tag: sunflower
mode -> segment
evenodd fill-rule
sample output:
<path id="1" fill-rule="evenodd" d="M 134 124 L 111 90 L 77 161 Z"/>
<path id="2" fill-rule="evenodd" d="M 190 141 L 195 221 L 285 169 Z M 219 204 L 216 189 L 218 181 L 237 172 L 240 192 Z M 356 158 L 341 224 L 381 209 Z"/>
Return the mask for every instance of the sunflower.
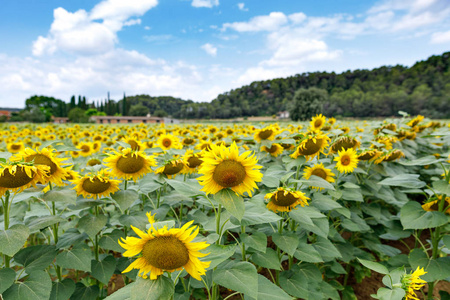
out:
<path id="1" fill-rule="evenodd" d="M 134 151 L 129 148 L 125 148 L 121 153 L 114 151 L 113 154 L 109 154 L 108 153 L 109 157 L 104 159 L 105 163 L 107 167 L 111 168 L 112 174 L 120 178 L 127 179 L 125 180 L 132 179 L 135 181 L 147 173 L 151 172 L 151 167 L 156 165 L 155 159 L 151 156 L 147 156 L 143 151 Z"/>
<path id="2" fill-rule="evenodd" d="M 0 197 L 3 196 L 6 191 L 16 192 L 20 190 L 24 190 L 31 186 L 36 186 L 36 183 L 41 182 L 47 182 L 47 175 L 49 171 L 49 166 L 45 165 L 38 165 L 34 166 L 32 163 L 18 162 L 12 162 L 8 164 L 0 164 Z"/>
<path id="3" fill-rule="evenodd" d="M 160 229 L 155 229 L 152 225 L 148 231 L 144 232 L 134 226 L 130 226 L 140 238 L 132 237 L 120 238 L 119 243 L 126 251 L 122 255 L 126 257 L 131 257 L 142 254 L 121 273 L 129 272 L 134 269 L 139 269 L 138 275 L 146 279 L 149 273 L 151 280 L 155 280 L 166 271 L 171 272 L 184 268 L 192 277 L 200 281 L 201 275 L 205 275 L 206 271 L 205 269 L 209 267 L 210 262 L 199 261 L 199 257 L 204 257 L 209 254 L 204 254 L 198 251 L 205 249 L 210 245 L 205 242 L 191 242 L 198 235 L 199 227 L 190 227 L 194 221 L 190 221 L 180 228 L 174 228 L 168 229 L 166 225 Z"/>
<path id="4" fill-rule="evenodd" d="M 187 150 L 184 155 L 183 157 L 184 163 L 186 166 L 189 173 L 196 173 L 203 162 L 201 153 L 196 153 L 195 154 L 193 150 Z"/>
<path id="5" fill-rule="evenodd" d="M 322 163 L 318 163 L 320 164 L 314 164 L 314 166 L 312 167 L 305 167 L 304 174 L 305 179 L 310 179 L 311 175 L 314 175 L 319 177 L 331 183 L 335 182 L 335 179 L 332 177 L 336 175 L 331 171 L 331 170 L 324 167 Z M 311 187 L 314 189 L 322 190 L 324 188 L 315 187 Z"/>
<path id="6" fill-rule="evenodd" d="M 143 151 L 145 149 L 145 145 L 136 139 L 132 138 L 123 138 L 122 141 L 130 145 L 130 148 L 134 151 Z"/>
<path id="7" fill-rule="evenodd" d="M 321 114 L 319 115 L 315 115 L 317 116 L 313 117 L 311 122 L 310 123 L 310 127 L 312 131 L 317 132 L 321 131 L 321 128 L 325 125 L 326 121 L 326 117 Z"/>
<path id="8" fill-rule="evenodd" d="M 82 151 L 79 151 L 79 155 L 83 156 L 84 157 L 90 156 L 95 151 L 94 148 L 94 144 L 90 142 L 79 142 L 77 146 L 76 147 Z"/>
<path id="9" fill-rule="evenodd" d="M 324 151 L 327 146 L 330 139 L 327 135 L 318 134 L 316 135 L 309 135 L 305 138 L 302 141 L 297 147 L 295 151 L 291 156 L 293 158 L 297 158 L 304 155 L 308 162 L 308 160 L 320 155 L 320 153 L 324 153 Z"/>
<path id="10" fill-rule="evenodd" d="M 258 142 L 260 143 L 263 140 L 268 140 L 272 141 L 278 133 L 274 126 L 268 126 L 264 128 L 256 131 L 256 132 L 254 135 L 254 139 Z"/>
<path id="11" fill-rule="evenodd" d="M 102 163 L 99 159 L 95 158 L 92 158 L 88 160 L 86 164 L 89 166 L 101 165 Z"/>
<path id="12" fill-rule="evenodd" d="M 284 149 L 283 146 L 277 143 L 273 143 L 270 148 L 265 146 L 262 146 L 260 149 L 260 151 L 263 151 L 269 153 L 271 156 L 276 157 L 282 153 Z"/>
<path id="13" fill-rule="evenodd" d="M 74 189 L 76 190 L 77 194 L 82 196 L 86 198 L 92 198 L 97 199 L 102 197 L 106 197 L 115 192 L 119 190 L 119 185 L 120 181 L 118 180 L 111 179 L 111 174 L 104 170 L 102 170 L 96 174 L 88 174 L 84 176 L 73 181 L 75 185 Z"/>
<path id="14" fill-rule="evenodd" d="M 212 150 L 211 149 L 211 145 L 214 144 L 210 141 L 208 141 L 200 140 L 200 144 L 199 142 L 195 147 L 195 149 L 203 150 L 208 151 Z"/>
<path id="15" fill-rule="evenodd" d="M 380 163 L 384 161 L 389 162 L 389 161 L 393 161 L 401 158 L 405 156 L 403 152 L 400 150 L 396 149 L 392 150 L 392 151 L 385 153 L 377 158 L 375 161 L 376 164 Z"/>
<path id="16" fill-rule="evenodd" d="M 67 173 L 63 166 L 67 164 L 61 162 L 65 160 L 63 158 L 59 158 L 55 155 L 54 150 L 50 150 L 49 148 L 43 148 L 42 150 L 27 148 L 14 156 L 11 160 L 17 162 L 19 161 L 32 162 L 36 165 L 45 165 L 49 167 L 49 170 L 46 178 L 46 182 L 40 182 L 43 183 L 50 182 L 60 186 L 65 185 L 62 181 L 67 177 Z M 51 187 L 47 187 L 44 191 L 46 191 Z"/>
<path id="17" fill-rule="evenodd" d="M 23 142 L 19 141 L 17 142 L 12 142 L 7 144 L 7 150 L 11 153 L 17 153 L 25 149 L 25 146 Z"/>
<path id="18" fill-rule="evenodd" d="M 336 167 L 340 173 L 348 173 L 353 172 L 356 167 L 357 167 L 358 161 L 357 155 L 355 150 L 352 148 L 350 148 L 346 150 L 342 149 L 342 150 L 338 152 L 338 157 L 334 157 L 334 161 L 337 161 Z"/>
<path id="19" fill-rule="evenodd" d="M 360 142 L 354 138 L 352 137 L 347 136 L 343 136 L 335 140 L 331 147 L 330 151 L 333 153 L 337 153 L 338 151 L 343 149 L 346 150 L 349 148 L 351 148 L 356 149 L 360 147 Z"/>
<path id="20" fill-rule="evenodd" d="M 442 199 L 442 195 L 439 195 L 437 200 L 432 201 L 422 205 L 422 208 L 426 211 L 439 211 L 439 204 Z M 445 199 L 444 210 L 445 213 L 450 215 L 450 197 L 446 197 Z"/>
<path id="21" fill-rule="evenodd" d="M 258 170 L 263 167 L 255 164 L 258 162 L 254 154 L 250 156 L 251 151 L 246 151 L 240 155 L 237 145 L 233 142 L 230 147 L 211 145 L 211 151 L 203 153 L 203 162 L 198 172 L 204 175 L 198 178 L 200 184 L 204 186 L 202 189 L 207 194 L 215 194 L 225 188 L 231 188 L 234 192 L 243 195 L 246 191 L 250 197 L 254 189 L 257 188 L 256 183 L 262 181 L 262 173 Z"/>
<path id="22" fill-rule="evenodd" d="M 358 154 L 358 159 L 362 161 L 373 161 L 377 159 L 382 153 L 381 151 L 375 149 L 373 150 L 368 149 L 370 150 L 365 150 Z"/>
<path id="23" fill-rule="evenodd" d="M 175 149 L 181 149 L 182 147 L 182 145 L 177 137 L 173 135 L 169 134 L 162 134 L 158 139 L 157 143 L 160 148 L 164 150 Z"/>
<path id="24" fill-rule="evenodd" d="M 424 119 L 424 116 L 420 115 L 417 116 L 409 121 L 407 124 L 407 126 L 414 127 Z"/>
<path id="25" fill-rule="evenodd" d="M 183 137 L 182 143 L 184 146 L 188 146 L 192 145 L 196 143 L 196 140 L 194 138 L 186 137 L 184 139 Z"/>
<path id="26" fill-rule="evenodd" d="M 181 174 L 188 172 L 185 164 L 183 160 L 181 159 L 175 159 L 168 161 L 164 162 L 164 165 L 156 169 L 155 173 L 158 174 L 162 174 L 166 176 L 167 176 L 167 178 L 171 179 L 176 177 L 176 175 Z"/>
<path id="27" fill-rule="evenodd" d="M 419 300 L 415 292 L 416 290 L 420 290 L 426 283 L 426 281 L 419 278 L 421 276 L 427 273 L 428 272 L 425 272 L 423 268 L 419 268 L 419 265 L 414 272 L 409 274 L 404 274 L 401 279 L 402 288 L 406 291 L 405 300 Z"/>
<path id="28" fill-rule="evenodd" d="M 307 201 L 311 198 L 306 197 L 304 193 L 300 191 L 295 191 L 290 189 L 286 189 L 282 187 L 280 187 L 271 193 L 266 194 L 264 198 L 269 200 L 267 207 L 270 210 L 274 212 L 288 212 L 297 207 L 295 206 L 301 205 L 303 208 L 305 205 L 309 205 Z"/>

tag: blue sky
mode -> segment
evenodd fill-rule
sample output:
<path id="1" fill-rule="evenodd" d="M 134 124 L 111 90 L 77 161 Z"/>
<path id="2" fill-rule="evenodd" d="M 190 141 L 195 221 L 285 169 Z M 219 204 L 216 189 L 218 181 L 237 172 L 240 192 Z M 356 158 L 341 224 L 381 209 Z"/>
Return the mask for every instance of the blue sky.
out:
<path id="1" fill-rule="evenodd" d="M 211 101 L 220 93 L 260 80 L 288 76 L 303 72 L 322 71 L 342 72 L 351 69 L 369 69 L 383 65 L 403 64 L 409 66 L 432 55 L 441 54 L 450 49 L 450 2 L 446 0 L 382 0 L 378 1 L 336 0 L 317 1 L 291 0 L 118 0 L 89 1 L 83 0 L 17 0 L 3 1 L 0 13 L 0 107 L 23 107 L 25 99 L 35 94 L 53 96 L 68 101 L 73 94 L 85 95 L 90 101 L 105 98 L 109 90 L 113 99 L 120 99 L 125 91 L 126 95 L 149 94 L 153 96 L 168 95 L 196 101 Z"/>

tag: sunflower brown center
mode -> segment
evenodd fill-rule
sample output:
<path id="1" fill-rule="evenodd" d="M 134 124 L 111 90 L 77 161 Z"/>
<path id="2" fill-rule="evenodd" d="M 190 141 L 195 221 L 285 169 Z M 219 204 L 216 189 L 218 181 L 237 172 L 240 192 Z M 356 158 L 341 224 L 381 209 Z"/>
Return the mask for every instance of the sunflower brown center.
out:
<path id="1" fill-rule="evenodd" d="M 139 156 L 132 156 L 131 154 L 127 154 L 124 158 L 123 156 L 119 158 L 116 165 L 118 169 L 124 173 L 131 174 L 135 173 L 141 170 L 144 166 L 145 161 L 143 157 Z"/>
<path id="2" fill-rule="evenodd" d="M 128 143 L 133 151 L 138 150 L 139 150 L 139 146 L 137 142 L 133 140 L 129 140 L 131 141 L 128 141 Z"/>
<path id="3" fill-rule="evenodd" d="M 92 194 L 98 194 L 102 193 L 108 189 L 111 185 L 112 184 L 108 181 L 104 182 L 99 179 L 96 177 L 92 178 L 94 179 L 87 179 L 83 182 L 82 186 L 85 191 Z"/>
<path id="4" fill-rule="evenodd" d="M 342 165 L 346 166 L 350 164 L 351 160 L 349 156 L 348 155 L 344 155 L 340 160 Z"/>
<path id="5" fill-rule="evenodd" d="M 311 155 L 315 154 L 321 150 L 323 143 L 323 139 L 316 138 L 316 142 L 315 143 L 312 139 L 308 139 L 305 143 L 303 147 L 299 152 L 303 155 Z"/>
<path id="6" fill-rule="evenodd" d="M 17 188 L 25 185 L 29 183 L 33 180 L 35 173 L 34 171 L 31 171 L 32 177 L 29 177 L 26 173 L 24 167 L 20 167 L 18 166 L 14 175 L 10 173 L 9 169 L 5 169 L 2 175 L 0 175 L 0 187 L 7 188 Z"/>
<path id="7" fill-rule="evenodd" d="M 164 270 L 174 270 L 180 268 L 185 265 L 189 262 L 189 252 L 184 243 L 177 238 L 173 236 L 160 236 L 155 238 L 148 241 L 143 247 L 142 254 L 144 259 L 151 265 L 157 268 Z"/>
<path id="8" fill-rule="evenodd" d="M 167 148 L 171 146 L 172 142 L 170 139 L 166 138 L 162 141 L 163 146 Z"/>
<path id="9" fill-rule="evenodd" d="M 356 145 L 356 140 L 349 138 L 343 138 L 338 140 L 333 144 L 332 149 L 334 152 L 338 152 L 338 151 L 343 149 L 346 150 L 350 148 L 354 148 Z"/>
<path id="10" fill-rule="evenodd" d="M 266 151 L 269 153 L 273 153 L 276 152 L 278 148 L 274 145 L 273 145 L 269 148 L 266 147 Z"/>
<path id="11" fill-rule="evenodd" d="M 174 164 L 167 164 L 164 168 L 164 169 L 163 173 L 167 175 L 172 175 L 176 174 L 182 170 L 183 168 L 183 164 L 181 163 L 178 163 Z"/>
<path id="12" fill-rule="evenodd" d="M 203 161 L 200 158 L 193 156 L 191 157 L 187 160 L 188 162 L 189 169 L 190 168 L 195 168 L 202 164 Z"/>
<path id="13" fill-rule="evenodd" d="M 271 199 L 274 203 L 275 204 L 279 206 L 289 206 L 293 204 L 298 200 L 293 194 L 289 192 L 285 195 L 284 196 L 284 191 L 277 191 L 277 193 L 272 196 Z"/>
<path id="14" fill-rule="evenodd" d="M 223 187 L 233 187 L 238 185 L 242 183 L 246 176 L 246 172 L 244 166 L 239 162 L 232 160 L 224 160 L 218 165 L 216 167 L 213 173 L 213 178 L 216 183 Z"/>
<path id="15" fill-rule="evenodd" d="M 317 128 L 322 126 L 322 124 L 323 124 L 321 119 L 319 119 L 314 122 L 314 126 Z"/>
<path id="16" fill-rule="evenodd" d="M 87 145 L 82 145 L 81 148 L 82 152 L 85 153 L 89 153 L 90 151 L 90 147 Z"/>
<path id="17" fill-rule="evenodd" d="M 101 164 L 101 161 L 97 159 L 90 159 L 87 163 L 89 166 L 93 166 Z"/>
<path id="18" fill-rule="evenodd" d="M 184 140 L 184 144 L 189 145 L 193 143 L 194 141 L 194 140 L 189 138 L 185 138 Z"/>
<path id="19" fill-rule="evenodd" d="M 270 129 L 265 129 L 267 130 L 263 130 L 259 133 L 259 137 L 262 139 L 267 139 L 272 135 L 273 131 Z"/>
<path id="20" fill-rule="evenodd" d="M 48 157 L 42 154 L 33 154 L 35 155 L 31 155 L 25 158 L 25 161 L 28 162 L 34 161 L 34 164 L 45 165 L 49 166 L 50 167 L 50 171 L 49 174 L 52 175 L 57 169 L 57 165 Z"/>
<path id="21" fill-rule="evenodd" d="M 322 169 L 317 169 L 313 170 L 311 174 L 316 176 L 321 177 L 321 178 L 326 180 L 327 176 L 327 173 Z"/>
<path id="22" fill-rule="evenodd" d="M 11 147 L 12 150 L 20 150 L 21 149 L 21 145 L 19 144 L 12 144 Z"/>

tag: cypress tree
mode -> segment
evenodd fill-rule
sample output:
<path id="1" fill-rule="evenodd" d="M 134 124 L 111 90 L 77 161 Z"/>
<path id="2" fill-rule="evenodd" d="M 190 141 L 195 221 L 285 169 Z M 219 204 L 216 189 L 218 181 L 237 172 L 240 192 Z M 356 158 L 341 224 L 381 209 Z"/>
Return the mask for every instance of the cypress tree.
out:
<path id="1" fill-rule="evenodd" d="M 124 94 L 122 102 L 122 115 L 125 116 L 127 115 L 127 105 L 125 91 Z"/>

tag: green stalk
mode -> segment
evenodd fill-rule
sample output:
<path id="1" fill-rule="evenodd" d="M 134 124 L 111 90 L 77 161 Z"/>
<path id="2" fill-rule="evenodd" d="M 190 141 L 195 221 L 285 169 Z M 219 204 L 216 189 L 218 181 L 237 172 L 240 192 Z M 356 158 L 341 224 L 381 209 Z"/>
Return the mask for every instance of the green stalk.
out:
<path id="1" fill-rule="evenodd" d="M 220 237 L 220 225 L 221 211 L 222 207 L 221 204 L 219 204 L 216 216 L 216 232 Z M 221 239 L 219 238 L 216 242 L 217 245 L 219 245 Z"/>
<path id="2" fill-rule="evenodd" d="M 3 208 L 4 216 L 4 227 L 5 231 L 9 229 L 9 225 L 10 209 L 10 205 L 9 200 L 10 196 L 10 192 L 7 190 L 5 194 L 5 200 L 2 199 Z M 10 267 L 10 263 L 11 257 L 7 256 L 9 255 L 4 254 L 4 260 L 5 268 L 9 268 Z"/>
<path id="3" fill-rule="evenodd" d="M 246 257 L 245 243 L 241 240 L 242 252 L 242 260 L 245 261 L 247 260 Z M 245 226 L 243 225 L 241 225 L 241 234 L 245 234 Z"/>
<path id="4" fill-rule="evenodd" d="M 283 219 L 280 219 L 278 223 L 278 233 L 281 235 L 283 231 Z M 276 270 L 276 283 L 279 287 L 279 278 L 280 270 Z M 280 261 L 281 263 L 281 252 L 279 247 L 277 245 L 277 254 Z"/>

